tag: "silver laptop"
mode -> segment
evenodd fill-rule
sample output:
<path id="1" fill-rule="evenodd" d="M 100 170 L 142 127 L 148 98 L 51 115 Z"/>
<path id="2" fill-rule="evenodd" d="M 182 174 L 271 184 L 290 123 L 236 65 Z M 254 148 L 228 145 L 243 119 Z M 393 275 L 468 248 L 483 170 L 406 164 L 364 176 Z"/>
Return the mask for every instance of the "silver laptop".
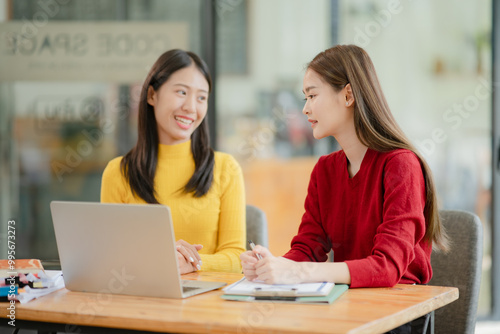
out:
<path id="1" fill-rule="evenodd" d="M 171 298 L 183 298 L 222 287 L 227 283 L 185 280 L 181 280 L 176 254 L 175 241 L 170 210 L 168 206 L 158 205 L 111 204 L 99 203 L 52 201 L 50 205 L 59 255 L 66 288 L 73 291 L 119 294 Z"/>

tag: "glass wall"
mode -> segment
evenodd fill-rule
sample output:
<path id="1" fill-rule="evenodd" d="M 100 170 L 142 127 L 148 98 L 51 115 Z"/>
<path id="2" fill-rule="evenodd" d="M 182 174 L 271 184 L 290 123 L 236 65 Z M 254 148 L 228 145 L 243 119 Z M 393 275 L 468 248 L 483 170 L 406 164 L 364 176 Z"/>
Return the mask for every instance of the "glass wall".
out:
<path id="1" fill-rule="evenodd" d="M 441 208 L 472 211 L 480 217 L 484 228 L 484 260 L 479 315 L 487 315 L 491 309 L 491 115 L 491 0 L 467 1 L 457 6 L 454 1 L 377 1 L 373 0 L 315 1 L 313 5 L 305 1 L 275 1 L 255 0 L 247 3 L 242 1 L 219 17 L 218 25 L 229 31 L 229 26 L 242 28 L 235 18 L 246 10 L 245 31 L 238 31 L 248 39 L 245 45 L 232 45 L 247 50 L 246 61 L 239 72 L 219 72 L 217 108 L 219 118 L 217 139 L 220 148 L 235 155 L 244 167 L 248 201 L 264 209 L 270 221 L 270 249 L 280 255 L 288 249 L 291 238 L 296 232 L 302 213 L 309 175 L 318 156 L 336 149 L 335 143 L 325 139 L 318 141 L 313 139 L 305 117 L 301 112 L 303 106 L 302 81 L 305 65 L 318 53 L 335 43 L 356 44 L 365 48 L 372 58 L 391 109 L 403 129 L 424 155 L 434 172 Z M 229 54 L 236 54 L 238 50 L 224 49 Z M 218 55 L 219 59 L 228 55 Z"/>
<path id="2" fill-rule="evenodd" d="M 364 47 L 372 57 L 388 101 L 399 123 L 426 158 L 433 171 L 437 186 L 441 208 L 465 210 L 476 213 L 482 221 L 484 230 L 484 254 L 481 293 L 478 314 L 485 315 L 491 311 L 491 194 L 492 190 L 491 171 L 492 106 L 491 61 L 491 0 L 461 2 L 459 7 L 452 1 L 386 1 L 342 1 L 340 18 L 341 22 L 340 43 L 354 43 Z"/>
<path id="3" fill-rule="evenodd" d="M 35 257 L 46 261 L 58 258 L 49 205 L 52 200 L 99 201 L 102 171 L 109 160 L 130 150 L 136 140 L 137 106 L 141 85 L 151 65 L 161 53 L 172 48 L 181 48 L 201 52 L 202 1 L 119 1 L 115 0 L 95 1 L 55 1 L 23 0 L 2 2 L 7 11 L 0 25 L 1 40 L 0 71 L 1 168 L 2 224 L 13 217 L 17 222 L 16 258 Z M 2 248 L 6 246 L 2 238 Z"/>
<path id="4" fill-rule="evenodd" d="M 261 208 L 266 212 L 269 222 L 270 249 L 278 255 L 287 251 L 291 239 L 297 230 L 303 210 L 303 205 L 310 173 L 319 155 L 326 154 L 336 147 L 333 138 L 316 141 L 302 112 L 303 103 L 302 84 L 303 69 L 317 52 L 329 47 L 338 34 L 336 23 L 337 6 L 329 0 L 317 0 L 312 7 L 310 2 L 299 0 L 283 0 L 269 1 L 253 0 L 249 1 L 233 1 L 233 5 L 218 12 L 217 21 L 217 116 L 217 143 L 220 150 L 229 152 L 237 158 L 244 171 L 247 202 Z M 243 53 L 241 49 L 246 50 L 244 58 L 238 60 L 237 66 L 227 67 L 228 59 Z M 241 42 L 227 44 L 232 38 Z"/>
<path id="5" fill-rule="evenodd" d="M 300 222 L 310 173 L 319 156 L 339 149 L 333 138 L 315 140 L 302 112 L 302 80 L 306 64 L 319 52 L 337 43 L 356 44 L 365 48 L 372 57 L 389 104 L 399 123 L 425 156 L 434 172 L 441 208 L 466 210 L 477 213 L 484 225 L 485 247 L 479 315 L 488 315 L 491 305 L 491 126 L 491 0 L 466 1 L 457 6 L 453 0 L 436 1 L 318 0 L 312 1 L 294 0 L 155 0 L 143 1 L 121 0 L 2 0 L 0 4 L 0 158 L 1 255 L 6 254 L 5 235 L 7 219 L 15 218 L 18 223 L 18 257 L 37 257 L 45 260 L 58 259 L 48 204 L 53 200 L 99 201 L 100 176 L 108 160 L 128 151 L 136 141 L 137 102 L 140 85 L 153 61 L 166 49 L 180 47 L 202 54 L 207 8 L 215 9 L 216 41 L 216 136 L 213 140 L 219 150 L 234 154 L 244 171 L 248 203 L 261 207 L 268 215 L 270 248 L 277 255 L 286 252 Z"/>

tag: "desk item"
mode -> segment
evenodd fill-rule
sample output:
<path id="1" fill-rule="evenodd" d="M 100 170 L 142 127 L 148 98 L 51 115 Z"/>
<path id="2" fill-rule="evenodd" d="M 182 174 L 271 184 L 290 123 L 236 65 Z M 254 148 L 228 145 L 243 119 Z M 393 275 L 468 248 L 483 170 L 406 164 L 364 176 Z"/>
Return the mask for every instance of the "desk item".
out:
<path id="1" fill-rule="evenodd" d="M 224 288 L 225 294 L 220 297 L 226 300 L 241 301 L 261 301 L 284 302 L 307 303 L 323 303 L 330 304 L 348 289 L 348 285 L 336 285 L 332 283 L 325 282 L 319 283 L 287 284 L 268 284 L 249 281 L 245 278 L 244 278 Z"/>
<path id="2" fill-rule="evenodd" d="M 226 283 L 218 282 L 181 281 L 179 272 L 171 214 L 169 207 L 162 205 L 113 204 L 97 203 L 51 201 L 51 209 L 57 245 L 65 284 L 67 289 L 75 291 L 172 298 L 183 298 L 222 287 Z"/>
<path id="3" fill-rule="evenodd" d="M 223 289 L 226 294 L 254 296 L 278 296 L 289 297 L 312 296 L 327 296 L 335 285 L 336 284 L 327 282 L 315 283 L 289 284 L 268 284 L 249 281 L 245 277 L 240 280 L 228 286 Z"/>
<path id="4" fill-rule="evenodd" d="M 41 270 L 39 269 L 37 273 L 30 273 L 28 274 L 20 273 L 16 276 L 12 276 L 8 278 L 2 278 L 0 282 L 0 302 L 13 300 L 25 303 L 33 299 L 46 295 L 62 288 L 64 288 L 64 283 L 61 271 Z"/>
<path id="5" fill-rule="evenodd" d="M 64 282 L 61 271 L 57 271 L 47 270 L 38 273 L 38 277 L 33 276 L 32 274 L 28 275 L 28 279 L 32 282 L 31 286 L 24 287 L 24 291 L 17 296 L 17 300 L 23 304 L 28 302 L 36 298 L 39 298 L 46 295 L 65 287 Z"/>
<path id="6" fill-rule="evenodd" d="M 329 291 L 326 295 L 305 296 L 296 294 L 295 295 L 291 294 L 263 294 L 248 295 L 226 294 L 222 295 L 221 298 L 227 300 L 234 301 L 267 302 L 301 303 L 304 304 L 330 304 L 338 298 L 345 292 L 348 290 L 348 285 L 344 284 L 335 284 Z"/>
<path id="7" fill-rule="evenodd" d="M 6 302 L 9 300 L 8 297 L 10 295 L 14 295 L 14 296 L 18 295 L 18 292 L 19 288 L 17 285 L 13 285 L 12 287 L 8 285 L 4 285 L 0 286 L 0 302 Z"/>
<path id="8" fill-rule="evenodd" d="M 22 274 L 37 273 L 44 270 L 44 269 L 39 259 L 20 259 L 12 260 L 2 259 L 0 262 L 0 278 L 9 277 L 16 274 Z"/>

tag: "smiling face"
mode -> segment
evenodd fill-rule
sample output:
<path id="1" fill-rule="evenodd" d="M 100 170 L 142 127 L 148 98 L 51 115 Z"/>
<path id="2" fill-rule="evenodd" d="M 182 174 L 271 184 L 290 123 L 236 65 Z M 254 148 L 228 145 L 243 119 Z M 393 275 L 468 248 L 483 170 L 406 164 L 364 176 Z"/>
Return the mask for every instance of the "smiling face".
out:
<path id="1" fill-rule="evenodd" d="M 173 73 L 165 83 L 156 91 L 150 86 L 148 90 L 148 96 L 147 101 L 154 109 L 155 116 L 160 144 L 172 145 L 182 143 L 188 141 L 193 133 L 203 120 L 207 112 L 208 105 L 209 85 L 205 77 L 193 62 L 190 66 L 181 69 Z"/>
<path id="2" fill-rule="evenodd" d="M 332 86 L 324 81 L 318 73 L 308 68 L 304 77 L 303 84 L 303 91 L 306 98 L 306 102 L 303 109 L 303 113 L 307 116 L 310 123 L 313 129 L 313 136 L 318 139 L 330 136 L 339 137 L 344 131 L 351 131 L 354 125 L 352 106 L 353 100 L 350 93 L 350 86 L 348 85 L 337 93 Z"/>

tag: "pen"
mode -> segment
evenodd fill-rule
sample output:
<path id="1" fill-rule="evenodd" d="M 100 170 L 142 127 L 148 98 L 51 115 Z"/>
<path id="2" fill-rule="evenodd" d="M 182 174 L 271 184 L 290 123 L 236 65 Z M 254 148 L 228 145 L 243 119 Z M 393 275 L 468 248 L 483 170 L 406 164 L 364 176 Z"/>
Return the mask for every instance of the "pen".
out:
<path id="1" fill-rule="evenodd" d="M 252 250 L 254 250 L 255 246 L 255 245 L 252 240 L 248 240 L 248 242 Z M 256 257 L 260 260 L 262 259 L 262 257 L 259 253 L 255 253 Z"/>

